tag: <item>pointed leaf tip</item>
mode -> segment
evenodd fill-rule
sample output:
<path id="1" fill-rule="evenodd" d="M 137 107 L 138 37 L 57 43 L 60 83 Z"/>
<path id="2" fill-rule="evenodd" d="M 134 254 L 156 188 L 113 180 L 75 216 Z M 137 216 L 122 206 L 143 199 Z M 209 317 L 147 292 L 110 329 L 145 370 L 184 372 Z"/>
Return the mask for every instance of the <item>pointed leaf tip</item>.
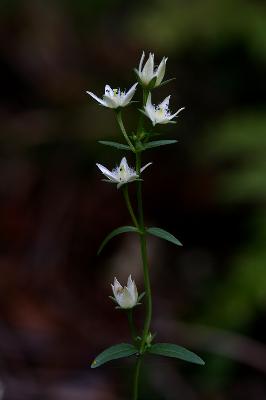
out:
<path id="1" fill-rule="evenodd" d="M 205 363 L 199 356 L 183 347 L 175 344 L 167 343 L 155 343 L 157 344 L 153 344 L 149 350 L 149 353 L 169 357 L 180 359 L 184 361 L 185 361 L 200 365 L 205 365 Z"/>
<path id="2" fill-rule="evenodd" d="M 137 354 L 138 350 L 132 345 L 127 343 L 121 343 L 116 345 L 115 345 L 108 348 L 99 354 L 94 360 L 91 365 L 91 368 L 96 368 L 112 360 L 127 357 L 132 355 Z"/>
<path id="3" fill-rule="evenodd" d="M 144 147 L 144 149 L 148 149 L 157 147 L 166 145 L 173 144 L 177 143 L 177 140 L 160 140 L 156 141 L 152 141 L 147 143 L 143 145 Z"/>
<path id="4" fill-rule="evenodd" d="M 161 238 L 179 246 L 182 246 L 182 243 L 174 236 L 165 230 L 155 227 L 151 227 L 146 230 L 146 232 L 150 234 Z"/>
<path id="5" fill-rule="evenodd" d="M 98 143 L 112 147 L 122 150 L 131 150 L 129 146 L 121 143 L 110 141 L 98 141 Z"/>

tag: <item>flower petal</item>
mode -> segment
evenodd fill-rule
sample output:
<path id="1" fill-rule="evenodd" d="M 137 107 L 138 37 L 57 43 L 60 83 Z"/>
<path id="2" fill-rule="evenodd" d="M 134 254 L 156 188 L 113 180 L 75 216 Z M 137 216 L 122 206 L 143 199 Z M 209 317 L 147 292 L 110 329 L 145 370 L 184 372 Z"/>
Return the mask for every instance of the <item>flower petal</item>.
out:
<path id="1" fill-rule="evenodd" d="M 139 69 L 138 70 L 140 75 L 142 68 L 143 62 L 145 57 L 145 53 L 143 50 L 142 54 L 139 64 Z"/>
<path id="2" fill-rule="evenodd" d="M 127 180 L 128 181 L 124 183 L 129 183 L 135 181 L 137 179 L 138 179 L 139 176 L 135 173 L 131 174 Z"/>
<path id="3" fill-rule="evenodd" d="M 167 58 L 163 57 L 163 58 L 156 72 L 157 77 L 156 82 L 156 86 L 160 85 L 160 83 L 161 83 L 163 79 L 165 74 L 166 64 Z"/>
<path id="4" fill-rule="evenodd" d="M 149 56 L 149 57 L 144 66 L 142 71 L 143 81 L 147 84 L 150 82 L 153 77 L 154 71 L 154 54 L 150 53 Z"/>
<path id="5" fill-rule="evenodd" d="M 168 118 L 171 119 L 178 115 L 179 113 L 185 109 L 185 107 L 181 107 L 183 108 L 180 108 L 177 112 L 170 116 L 172 117 Z"/>
<path id="6" fill-rule="evenodd" d="M 107 107 L 111 108 L 115 108 L 119 107 L 119 105 L 117 101 L 117 99 L 114 95 L 114 97 L 111 97 L 107 95 L 103 95 L 103 98 L 105 102 L 106 106 Z"/>
<path id="7" fill-rule="evenodd" d="M 113 182 L 117 183 L 118 181 L 115 175 L 105 167 L 102 165 L 98 163 L 96 163 L 97 166 L 104 175 Z"/>
<path id="8" fill-rule="evenodd" d="M 131 308 L 135 306 L 136 304 L 135 300 L 134 302 L 134 298 L 131 294 L 131 293 L 127 287 L 124 287 L 123 292 L 123 299 L 122 297 L 121 302 L 123 305 L 124 306 L 120 305 L 124 308 Z"/>
<path id="9" fill-rule="evenodd" d="M 123 101 L 121 105 L 122 106 L 126 106 L 131 100 L 134 95 L 136 88 L 136 87 L 138 84 L 139 83 L 135 83 L 128 91 L 124 97 Z"/>
<path id="10" fill-rule="evenodd" d="M 109 85 L 105 85 L 105 95 L 108 96 L 113 96 L 114 94 L 113 90 L 112 89 Z"/>
<path id="11" fill-rule="evenodd" d="M 122 286 L 119 282 L 115 276 L 114 281 L 114 288 L 115 292 L 122 290 Z"/>
<path id="12" fill-rule="evenodd" d="M 152 162 L 150 162 L 148 163 L 140 169 L 140 172 L 143 172 L 146 168 L 152 164 Z"/>
<path id="13" fill-rule="evenodd" d="M 121 167 L 126 171 L 130 170 L 129 169 L 129 168 L 126 157 L 123 157 L 120 163 L 119 170 Z"/>
<path id="14" fill-rule="evenodd" d="M 170 95 L 166 97 L 158 106 L 158 108 L 167 109 L 168 109 L 169 101 L 171 96 Z"/>
<path id="15" fill-rule="evenodd" d="M 89 91 L 86 91 L 86 93 L 92 97 L 98 102 L 104 106 L 107 106 L 104 100 L 101 99 L 93 93 Z"/>

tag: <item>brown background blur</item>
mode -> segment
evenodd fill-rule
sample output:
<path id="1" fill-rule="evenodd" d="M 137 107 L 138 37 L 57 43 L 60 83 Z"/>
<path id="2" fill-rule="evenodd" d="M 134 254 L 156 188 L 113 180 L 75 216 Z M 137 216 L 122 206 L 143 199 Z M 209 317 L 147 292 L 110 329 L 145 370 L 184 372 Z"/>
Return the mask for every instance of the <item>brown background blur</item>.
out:
<path id="1" fill-rule="evenodd" d="M 122 152 L 97 144 L 98 139 L 121 140 L 112 111 L 99 106 L 84 93 L 88 89 L 101 96 L 105 83 L 127 89 L 135 80 L 132 69 L 137 66 L 142 50 L 155 52 L 157 62 L 168 55 L 166 78 L 176 77 L 175 81 L 157 91 L 154 100 L 159 101 L 171 92 L 171 110 L 186 106 L 176 125 L 163 127 L 164 138 L 178 139 L 178 144 L 145 152 L 144 162 L 153 161 L 153 166 L 145 172 L 144 201 L 147 225 L 164 227 L 178 237 L 185 247 L 177 248 L 169 243 L 150 238 L 149 245 L 154 302 L 153 330 L 157 332 L 156 340 L 173 342 L 189 347 L 205 359 L 206 367 L 195 366 L 169 359 L 150 357 L 143 367 L 140 400 L 227 400 L 266 399 L 266 246 L 266 135 L 265 96 L 266 28 L 265 24 L 266 6 L 263 1 L 233 0 L 154 0 L 132 1 L 114 0 L 38 1 L 0 0 L 0 9 L 0 311 L 0 400 L 121 400 L 129 398 L 133 360 L 119 360 L 92 371 L 88 366 L 96 354 L 110 345 L 129 340 L 126 320 L 121 312 L 115 310 L 108 297 L 114 274 L 123 282 L 131 272 L 141 290 L 142 283 L 137 241 L 134 235 L 125 235 L 110 242 L 100 257 L 95 254 L 101 241 L 111 229 L 130 222 L 119 192 L 111 185 L 104 184 L 94 163 L 99 162 L 111 168 L 121 160 Z M 129 109 L 125 120 L 129 129 L 134 129 L 134 111 Z M 136 313 L 140 324 L 143 316 L 141 306 Z"/>

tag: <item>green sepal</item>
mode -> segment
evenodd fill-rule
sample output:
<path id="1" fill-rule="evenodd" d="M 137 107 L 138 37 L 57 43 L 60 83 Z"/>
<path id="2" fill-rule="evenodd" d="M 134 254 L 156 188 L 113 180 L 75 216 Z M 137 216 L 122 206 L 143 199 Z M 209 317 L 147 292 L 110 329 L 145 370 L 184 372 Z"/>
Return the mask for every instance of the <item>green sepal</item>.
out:
<path id="1" fill-rule="evenodd" d="M 110 240 L 111 239 L 116 236 L 123 233 L 132 232 L 138 233 L 139 231 L 136 227 L 132 226 L 124 226 L 117 228 L 110 233 L 103 241 L 100 246 L 98 250 L 97 255 L 99 255 L 104 247 Z"/>
<path id="2" fill-rule="evenodd" d="M 94 360 L 91 365 L 91 368 L 96 368 L 112 360 L 131 356 L 138 353 L 138 351 L 133 345 L 126 343 L 122 343 L 110 347 L 105 350 L 98 355 Z"/>
<path id="3" fill-rule="evenodd" d="M 175 358 L 183 360 L 192 363 L 202 365 L 206 364 L 205 363 L 199 356 L 183 347 L 179 346 L 175 344 L 167 343 L 158 343 L 151 345 L 151 346 L 148 350 L 149 353 L 157 355 Z"/>
<path id="4" fill-rule="evenodd" d="M 112 296 L 108 296 L 113 302 L 117 304 L 117 303 L 116 299 Z"/>
<path id="5" fill-rule="evenodd" d="M 147 117 L 147 116 L 144 110 L 139 108 L 138 109 L 139 113 L 140 112 Z"/>
<path id="6" fill-rule="evenodd" d="M 162 82 L 160 85 L 156 86 L 156 88 L 158 88 L 167 84 L 176 79 L 174 76 L 173 78 L 171 78 Z"/>
<path id="7" fill-rule="evenodd" d="M 148 85 L 144 86 L 147 90 L 151 90 L 155 88 L 156 83 L 157 79 L 156 75 L 155 77 L 152 78 Z"/>
<path id="8" fill-rule="evenodd" d="M 112 147 L 122 150 L 131 150 L 129 146 L 127 145 L 116 142 L 110 141 L 98 141 L 98 143 Z"/>
<path id="9" fill-rule="evenodd" d="M 142 85 L 142 83 L 139 77 L 139 74 L 137 69 L 135 67 L 133 70 L 134 74 L 135 72 L 136 78 L 137 80 L 140 85 Z"/>
<path id="10" fill-rule="evenodd" d="M 146 143 L 142 145 L 146 151 L 147 148 L 148 149 L 157 147 L 166 145 L 173 144 L 177 143 L 177 140 L 160 140 L 156 141 L 153 141 Z"/>
<path id="11" fill-rule="evenodd" d="M 138 297 L 138 302 L 140 302 L 142 300 L 146 293 L 144 292 L 142 292 Z"/>
<path id="12" fill-rule="evenodd" d="M 179 246 L 182 246 L 182 243 L 174 236 L 168 232 L 160 228 L 155 227 L 151 227 L 146 229 L 146 232 L 152 235 L 159 237 L 163 239 Z"/>

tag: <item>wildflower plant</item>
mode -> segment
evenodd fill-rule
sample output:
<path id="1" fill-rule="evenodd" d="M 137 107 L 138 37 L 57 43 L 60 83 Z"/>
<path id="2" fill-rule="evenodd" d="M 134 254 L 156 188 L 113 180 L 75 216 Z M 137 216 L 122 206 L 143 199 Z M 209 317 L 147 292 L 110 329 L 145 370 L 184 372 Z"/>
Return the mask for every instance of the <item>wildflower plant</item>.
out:
<path id="1" fill-rule="evenodd" d="M 105 363 L 115 359 L 131 356 L 135 356 L 135 364 L 132 399 L 137 400 L 138 396 L 140 369 L 142 363 L 146 355 L 157 355 L 175 358 L 196 364 L 203 365 L 204 361 L 194 353 L 176 344 L 168 343 L 154 343 L 155 334 L 151 332 L 152 308 L 152 295 L 148 262 L 147 245 L 147 236 L 153 235 L 179 246 L 183 246 L 175 236 L 163 229 L 156 227 L 147 227 L 144 222 L 143 203 L 142 199 L 143 171 L 153 163 L 150 162 L 142 167 L 141 158 L 143 152 L 153 148 L 176 143 L 176 140 L 154 140 L 153 125 L 175 123 L 175 119 L 184 108 L 180 109 L 171 115 L 169 108 L 169 95 L 157 106 L 152 103 L 151 91 L 170 81 L 163 81 L 165 73 L 167 58 L 163 58 L 158 67 L 154 67 L 154 55 L 150 53 L 145 65 L 144 63 L 145 55 L 143 51 L 139 66 L 135 71 L 138 81 L 127 92 L 120 89 L 112 89 L 107 84 L 102 100 L 90 91 L 86 92 L 101 105 L 113 109 L 125 143 L 106 141 L 100 141 L 100 143 L 123 151 L 132 152 L 135 157 L 135 168 L 129 166 L 126 157 L 123 157 L 119 165 L 111 170 L 98 163 L 96 165 L 104 176 L 103 180 L 117 185 L 117 189 L 121 188 L 133 225 L 116 228 L 103 241 L 98 251 L 98 255 L 107 243 L 114 237 L 121 234 L 131 232 L 139 236 L 140 249 L 142 260 L 144 292 L 139 295 L 136 285 L 130 274 L 126 286 L 122 286 L 116 278 L 111 286 L 113 294 L 110 298 L 114 301 L 117 309 L 123 310 L 127 313 L 132 339 L 131 343 L 121 343 L 110 347 L 98 355 L 91 364 L 91 368 L 96 368 Z M 136 102 L 139 116 L 136 131 L 129 135 L 123 123 L 122 114 L 123 108 L 133 103 L 132 99 L 138 86 L 142 92 L 142 105 Z M 140 304 L 143 297 L 145 302 L 145 312 L 144 325 L 140 331 L 136 327 L 134 321 L 134 308 Z M 128 183 L 134 183 L 137 202 L 137 213 L 133 208 L 128 190 Z"/>

